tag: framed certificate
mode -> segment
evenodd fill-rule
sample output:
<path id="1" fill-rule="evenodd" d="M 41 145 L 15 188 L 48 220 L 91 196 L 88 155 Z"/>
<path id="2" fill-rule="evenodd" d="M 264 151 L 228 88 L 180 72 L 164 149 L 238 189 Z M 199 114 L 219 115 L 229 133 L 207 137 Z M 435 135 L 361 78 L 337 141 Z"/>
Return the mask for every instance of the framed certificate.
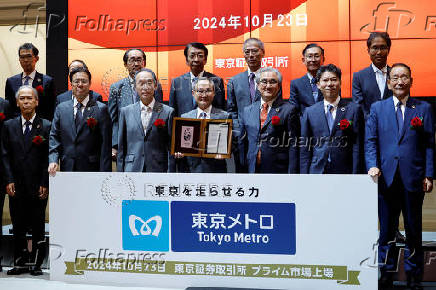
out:
<path id="1" fill-rule="evenodd" d="M 209 158 L 216 158 L 225 159 L 231 157 L 232 133 L 232 119 L 195 119 L 175 117 L 173 120 L 171 148 L 171 154 L 173 155 L 177 152 L 183 153 L 186 156 Z"/>

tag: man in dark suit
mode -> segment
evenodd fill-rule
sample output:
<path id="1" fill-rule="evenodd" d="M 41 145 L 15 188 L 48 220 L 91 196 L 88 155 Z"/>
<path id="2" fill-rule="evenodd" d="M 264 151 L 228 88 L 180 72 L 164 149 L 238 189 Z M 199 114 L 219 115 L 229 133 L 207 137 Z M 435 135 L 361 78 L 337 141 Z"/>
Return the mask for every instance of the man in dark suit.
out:
<path id="1" fill-rule="evenodd" d="M 40 73 L 35 70 L 36 64 L 39 59 L 39 50 L 31 43 L 25 43 L 19 47 L 18 51 L 20 64 L 23 69 L 23 73 L 15 75 L 7 79 L 5 89 L 5 97 L 9 102 L 11 114 L 11 118 L 20 115 L 20 112 L 16 104 L 15 96 L 18 88 L 24 85 L 29 85 L 37 89 L 39 100 L 39 104 L 37 110 L 38 116 L 48 120 L 52 120 L 55 106 L 55 90 L 53 78 L 51 77 Z"/>
<path id="2" fill-rule="evenodd" d="M 204 44 L 195 42 L 187 44 L 184 50 L 184 54 L 186 59 L 186 63 L 190 68 L 190 72 L 182 75 L 172 80 L 169 99 L 169 105 L 175 109 L 175 116 L 179 117 L 183 114 L 196 108 L 197 104 L 192 94 L 192 82 L 200 77 L 211 78 L 215 85 L 215 97 L 212 104 L 215 108 L 225 109 L 225 95 L 223 81 L 221 78 L 211 73 L 204 71 L 204 67 L 207 61 L 208 51 Z"/>
<path id="3" fill-rule="evenodd" d="M 66 101 L 71 100 L 74 98 L 72 92 L 72 90 L 70 90 L 58 95 L 56 98 L 56 107 L 60 103 Z M 82 68 L 88 69 L 84 61 L 77 59 L 71 62 L 68 68 L 68 74 L 70 74 L 72 70 L 79 67 L 84 67 Z M 95 99 L 96 101 L 103 102 L 102 97 L 99 93 L 90 90 L 89 93 L 91 99 Z"/>
<path id="4" fill-rule="evenodd" d="M 48 139 L 51 125 L 49 121 L 41 118 L 35 113 L 38 105 L 38 93 L 31 85 L 20 86 L 17 92 L 16 102 L 22 115 L 6 122 L 2 131 L 1 157 L 6 183 L 6 191 L 9 196 L 10 212 L 13 225 L 14 243 L 14 268 L 8 271 L 7 275 L 17 275 L 29 272 L 29 261 L 31 266 L 30 271 L 31 275 L 42 275 L 41 266 L 45 256 L 45 239 L 44 234 L 45 214 L 48 192 L 48 175 L 47 171 L 48 161 Z M 26 232 L 29 227 L 32 231 L 32 254 L 27 253 L 27 245 Z"/>
<path id="5" fill-rule="evenodd" d="M 387 65 L 387 58 L 390 51 L 391 44 L 391 40 L 387 32 L 372 32 L 367 40 L 367 47 L 368 53 L 372 62 L 370 66 L 353 74 L 352 87 L 352 95 L 353 101 L 361 105 L 365 116 L 365 121 L 369 114 L 372 103 L 392 96 L 392 91 L 388 88 L 386 80 L 390 69 Z"/>
<path id="6" fill-rule="evenodd" d="M 282 79 L 281 73 L 277 70 L 270 67 L 260 69 L 256 76 L 256 80 L 261 96 L 261 100 L 257 101 L 245 108 L 240 118 L 241 134 L 239 140 L 239 152 L 241 152 L 241 164 L 246 163 L 249 173 L 299 173 L 297 140 L 300 130 L 300 120 L 297 109 L 288 102 L 283 101 L 278 95 L 279 90 Z"/>
<path id="7" fill-rule="evenodd" d="M 302 61 L 307 69 L 307 73 L 301 77 L 291 81 L 289 102 L 297 108 L 301 115 L 303 114 L 306 108 L 324 99 L 321 92 L 316 85 L 316 74 L 321 65 L 323 65 L 325 59 L 324 54 L 324 49 L 316 43 L 310 43 L 302 50 Z"/>
<path id="8" fill-rule="evenodd" d="M 316 79 L 318 87 L 322 93 L 324 101 L 317 103 L 306 109 L 302 119 L 301 128 L 301 137 L 303 137 L 304 142 L 300 148 L 300 173 L 305 174 L 359 174 L 363 173 L 363 137 L 364 127 L 363 113 L 359 105 L 342 98 L 339 96 L 341 85 L 341 70 L 333 64 L 330 64 L 325 66 L 321 66 L 317 73 Z"/>
<path id="9" fill-rule="evenodd" d="M 174 109 L 159 102 L 154 99 L 154 95 L 157 85 L 157 78 L 153 71 L 143 68 L 135 75 L 135 85 L 137 93 L 140 97 L 140 101 L 125 107 L 121 108 L 119 123 L 117 166 L 117 172 L 175 172 L 173 159 L 170 154 L 171 135 L 173 115 Z"/>
<path id="10" fill-rule="evenodd" d="M 123 56 L 124 65 L 128 72 L 129 76 L 111 85 L 108 101 L 108 108 L 112 122 L 112 158 L 115 159 L 117 154 L 118 144 L 118 124 L 121 108 L 137 102 L 139 101 L 139 97 L 134 86 L 135 85 L 134 78 L 136 73 L 146 66 L 146 54 L 140 49 L 128 49 Z M 154 97 L 157 102 L 163 102 L 163 95 L 160 83 L 158 82 Z"/>
<path id="11" fill-rule="evenodd" d="M 89 88 L 91 84 L 91 75 L 89 71 L 84 68 L 73 69 L 70 75 L 70 80 L 72 85 L 74 100 L 67 101 L 62 103 L 57 106 L 54 117 L 50 134 L 49 151 L 49 172 L 53 176 L 57 173 L 59 159 L 62 171 L 100 171 L 111 172 L 111 126 L 110 117 L 106 105 L 89 98 Z"/>
<path id="12" fill-rule="evenodd" d="M 422 289 L 420 282 L 422 278 L 424 258 L 422 246 L 422 206 L 425 192 L 431 192 L 433 186 L 434 166 L 434 133 L 432 109 L 428 103 L 419 101 L 410 97 L 410 88 L 412 84 L 411 70 L 407 65 L 400 63 L 393 65 L 388 76 L 387 85 L 393 92 L 393 97 L 373 104 L 366 125 L 365 150 L 366 163 L 369 175 L 374 178 L 378 177 L 379 185 L 379 195 L 378 193 L 380 231 L 378 256 L 381 273 L 380 287 L 392 286 L 392 276 L 396 259 L 393 255 L 395 244 L 395 234 L 400 213 L 402 210 L 406 232 L 406 246 L 404 254 L 404 269 L 407 276 L 408 286 L 414 289 Z"/>
<path id="13" fill-rule="evenodd" d="M 0 246 L 1 248 L 2 238 L 2 216 L 4 203 L 5 195 L 4 188 L 5 190 L 4 180 L 3 175 L 4 177 L 3 169 L 2 171 L 2 166 L 0 166 Z M 8 113 L 9 111 L 8 101 L 7 101 L 2 98 L 0 98 L 0 136 L 2 135 L 1 134 L 4 122 L 6 122 Z M 2 258 L 0 255 L 0 273 L 2 270 L 1 262 Z"/>
<path id="14" fill-rule="evenodd" d="M 183 118 L 200 119 L 227 119 L 231 116 L 225 111 L 214 107 L 212 104 L 215 94 L 215 86 L 213 80 L 206 77 L 200 77 L 193 82 L 193 88 L 192 92 L 197 104 L 197 108 L 182 115 Z M 216 158 L 185 157 L 184 161 L 188 164 L 189 172 L 194 173 L 227 173 L 227 168 L 226 161 L 218 154 Z M 184 154 L 176 153 L 176 158 L 182 158 Z"/>

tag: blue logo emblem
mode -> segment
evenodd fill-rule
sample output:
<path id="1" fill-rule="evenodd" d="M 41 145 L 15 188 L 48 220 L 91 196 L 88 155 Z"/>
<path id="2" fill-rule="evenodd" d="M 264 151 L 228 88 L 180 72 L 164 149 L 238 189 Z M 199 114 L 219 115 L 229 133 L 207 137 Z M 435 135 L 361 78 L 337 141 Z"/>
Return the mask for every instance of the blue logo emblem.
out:
<path id="1" fill-rule="evenodd" d="M 166 201 L 156 201 L 134 200 L 132 201 L 123 201 L 122 206 L 122 242 L 123 250 L 154 251 L 169 251 L 169 203 Z"/>

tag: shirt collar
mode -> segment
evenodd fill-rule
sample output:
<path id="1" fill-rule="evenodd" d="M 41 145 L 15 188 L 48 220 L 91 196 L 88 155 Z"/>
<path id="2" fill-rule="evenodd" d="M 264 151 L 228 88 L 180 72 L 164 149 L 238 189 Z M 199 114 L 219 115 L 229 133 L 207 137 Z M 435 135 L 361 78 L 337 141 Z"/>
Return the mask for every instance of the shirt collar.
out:
<path id="1" fill-rule="evenodd" d="M 23 72 L 22 79 L 24 80 L 27 75 L 28 77 L 29 76 L 32 81 L 35 79 L 36 71 L 35 69 L 33 72 L 28 75 L 25 74 L 27 73 Z"/>
<path id="2" fill-rule="evenodd" d="M 334 109 L 335 108 L 337 107 L 339 102 L 340 102 L 340 96 L 338 96 L 336 100 L 332 103 L 328 102 L 325 98 L 324 101 L 324 107 L 327 107 L 329 105 L 333 105 Z"/>
<path id="3" fill-rule="evenodd" d="M 197 118 L 199 117 L 202 112 L 204 112 L 208 115 L 206 116 L 210 118 L 211 114 L 212 106 L 211 104 L 209 107 L 204 110 L 203 110 L 198 107 L 197 108 Z"/>
<path id="4" fill-rule="evenodd" d="M 81 103 L 82 103 L 83 107 L 86 107 L 88 102 L 89 102 L 89 94 L 88 94 Z M 78 103 L 77 98 L 73 96 L 74 97 L 73 100 L 73 106 L 76 107 L 77 103 Z"/>
<path id="5" fill-rule="evenodd" d="M 399 101 L 399 99 L 395 96 L 393 96 L 394 106 L 395 107 L 396 107 Z M 406 106 L 409 96 L 405 96 L 407 97 L 403 98 L 402 103 L 402 105 Z"/>
<path id="6" fill-rule="evenodd" d="M 386 65 L 381 69 L 377 68 L 372 62 L 371 64 L 372 68 L 375 73 L 379 71 L 380 71 L 384 74 L 387 74 L 387 65 Z"/>
<path id="7" fill-rule="evenodd" d="M 308 77 L 310 82 L 312 82 L 312 79 L 315 78 L 311 75 L 313 74 L 310 74 L 308 71 L 307 74 Z"/>
<path id="8" fill-rule="evenodd" d="M 272 105 L 277 98 L 277 97 L 272 100 L 268 102 L 267 103 L 269 108 L 273 107 L 272 106 Z M 262 108 L 264 103 L 266 102 L 261 98 L 261 108 Z"/>
<path id="9" fill-rule="evenodd" d="M 194 73 L 190 72 L 191 82 L 192 82 L 194 78 L 196 78 L 193 74 Z M 203 76 L 204 72 L 204 70 L 198 74 L 197 78 L 201 77 Z"/>
<path id="10" fill-rule="evenodd" d="M 259 72 L 260 68 L 256 71 L 251 71 L 249 67 L 247 70 L 248 75 L 249 77 L 251 73 L 257 74 L 255 73 Z"/>
<path id="11" fill-rule="evenodd" d="M 149 109 L 153 110 L 155 102 L 154 96 L 152 100 L 148 105 L 144 105 L 144 104 L 141 100 L 139 101 L 141 109 L 141 112 L 142 110 L 147 111 L 147 108 L 151 108 Z"/>
<path id="12" fill-rule="evenodd" d="M 22 126 L 25 126 L 25 124 L 27 121 L 21 114 Z M 34 120 L 36 116 L 36 113 L 34 113 L 32 117 L 29 121 L 33 124 Z"/>

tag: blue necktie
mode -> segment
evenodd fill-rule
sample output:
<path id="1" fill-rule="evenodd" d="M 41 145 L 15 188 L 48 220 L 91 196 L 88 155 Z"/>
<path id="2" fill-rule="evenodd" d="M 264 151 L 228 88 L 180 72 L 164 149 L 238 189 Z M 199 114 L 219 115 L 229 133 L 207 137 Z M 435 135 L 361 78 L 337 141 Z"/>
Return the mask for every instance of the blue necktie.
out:
<path id="1" fill-rule="evenodd" d="M 76 105 L 77 110 L 75 120 L 76 130 L 79 127 L 81 123 L 83 118 L 82 111 L 81 109 L 83 105 L 82 103 L 78 102 Z"/>
<path id="2" fill-rule="evenodd" d="M 329 129 L 330 133 L 332 132 L 333 124 L 334 122 L 332 112 L 331 112 L 333 108 L 333 105 L 329 104 L 327 107 L 326 117 L 327 119 Z"/>
<path id="3" fill-rule="evenodd" d="M 26 76 L 25 79 L 23 86 L 24 85 L 29 85 L 30 76 Z"/>
<path id="4" fill-rule="evenodd" d="M 201 112 L 200 115 L 200 119 L 206 119 L 207 115 L 205 112 Z"/>
<path id="5" fill-rule="evenodd" d="M 250 73 L 249 80 L 249 86 L 250 92 L 251 102 L 252 104 L 255 100 L 255 94 L 256 92 L 254 80 L 255 79 L 255 75 L 252 71 L 252 73 Z"/>
<path id="6" fill-rule="evenodd" d="M 317 102 L 318 98 L 318 89 L 316 83 L 316 79 L 314 78 L 312 78 L 311 83 L 312 93 L 315 103 Z"/>
<path id="7" fill-rule="evenodd" d="M 398 127 L 398 133 L 400 134 L 402 130 L 404 122 L 401 107 L 402 103 L 400 102 L 397 103 L 396 115 Z"/>
<path id="8" fill-rule="evenodd" d="M 191 84 L 191 88 L 193 88 L 194 81 L 195 83 L 198 79 L 198 77 L 194 77 L 192 80 Z M 195 109 L 197 106 L 197 105 L 194 95 L 193 98 L 193 105 Z"/>

